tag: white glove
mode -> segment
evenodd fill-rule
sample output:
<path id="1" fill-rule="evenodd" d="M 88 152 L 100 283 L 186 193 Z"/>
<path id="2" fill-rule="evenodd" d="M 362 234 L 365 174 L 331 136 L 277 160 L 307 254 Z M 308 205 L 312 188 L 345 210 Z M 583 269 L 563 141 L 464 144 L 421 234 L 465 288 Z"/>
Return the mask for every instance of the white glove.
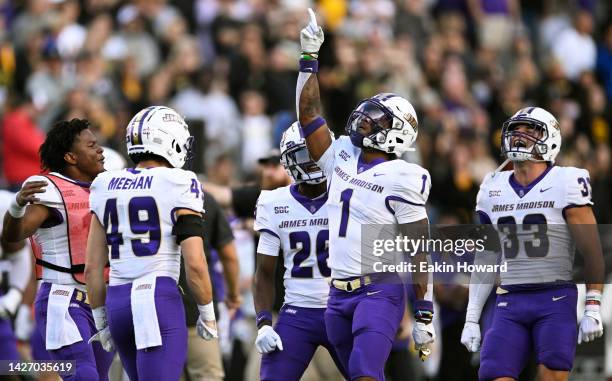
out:
<path id="1" fill-rule="evenodd" d="M 109 352 L 113 352 L 115 349 L 114 343 L 108 326 L 106 310 L 107 309 L 103 306 L 93 309 L 92 312 L 96 328 L 98 332 L 89 338 L 88 345 L 95 341 L 99 341 L 105 351 Z"/>
<path id="2" fill-rule="evenodd" d="M 18 309 L 15 321 L 15 329 L 14 333 L 16 338 L 21 341 L 29 341 L 35 326 L 34 320 L 32 318 L 31 311 L 29 305 L 21 304 Z"/>
<path id="3" fill-rule="evenodd" d="M 259 353 L 264 354 L 269 353 L 277 349 L 281 351 L 283 350 L 283 345 L 280 336 L 276 333 L 272 327 L 268 325 L 264 325 L 258 330 L 258 334 L 255 343 L 257 349 Z"/>
<path id="4" fill-rule="evenodd" d="M 302 52 L 313 53 L 318 53 L 321 46 L 324 41 L 324 34 L 322 29 L 317 23 L 315 13 L 310 7 L 308 10 L 310 18 L 310 22 L 306 27 L 301 30 L 300 36 L 301 48 Z"/>
<path id="5" fill-rule="evenodd" d="M 419 351 L 419 356 L 423 362 L 431 352 L 430 346 L 434 341 L 436 336 L 434 328 L 433 323 L 426 324 L 422 322 L 416 322 L 413 328 L 412 334 L 415 345 L 415 349 Z"/>
<path id="6" fill-rule="evenodd" d="M 21 303 L 22 297 L 22 293 L 15 288 L 11 288 L 8 293 L 0 297 L 0 318 L 5 319 L 10 318 L 16 314 L 18 308 Z"/>
<path id="7" fill-rule="evenodd" d="M 580 321 L 578 339 L 578 344 L 581 344 L 583 342 L 589 342 L 595 340 L 603 335 L 603 327 L 601 315 L 599 310 L 599 306 L 594 306 L 586 305 L 584 315 Z M 597 307 L 596 310 L 591 307 Z"/>
<path id="8" fill-rule="evenodd" d="M 198 335 L 205 340 L 208 341 L 218 338 L 218 334 L 215 315 L 214 311 L 213 302 L 211 302 L 205 305 L 198 305 L 198 309 L 200 313 L 196 326 Z"/>
<path id="9" fill-rule="evenodd" d="M 470 322 L 466 322 L 463 329 L 461 337 L 461 343 L 466 347 L 468 351 L 473 353 L 479 351 L 481 342 L 481 336 L 480 327 L 478 323 Z"/>

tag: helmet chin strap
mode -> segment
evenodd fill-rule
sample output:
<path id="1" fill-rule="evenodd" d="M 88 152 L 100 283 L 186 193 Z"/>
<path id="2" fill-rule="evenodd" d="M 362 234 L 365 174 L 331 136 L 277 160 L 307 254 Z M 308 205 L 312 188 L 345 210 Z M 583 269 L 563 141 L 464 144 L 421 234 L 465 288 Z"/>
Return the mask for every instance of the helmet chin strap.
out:
<path id="1" fill-rule="evenodd" d="M 506 158 L 506 159 L 501 165 L 496 168 L 492 175 L 492 177 L 495 177 L 507 164 L 511 162 L 512 161 L 508 158 Z"/>

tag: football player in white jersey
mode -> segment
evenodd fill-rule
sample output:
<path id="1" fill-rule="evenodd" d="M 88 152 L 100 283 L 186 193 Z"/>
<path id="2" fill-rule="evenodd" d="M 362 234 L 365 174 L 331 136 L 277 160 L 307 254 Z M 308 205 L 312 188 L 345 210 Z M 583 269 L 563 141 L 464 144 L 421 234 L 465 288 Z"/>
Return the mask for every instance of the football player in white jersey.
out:
<path id="1" fill-rule="evenodd" d="M 103 151 L 89 127 L 89 121 L 81 119 L 58 122 L 49 132 L 40 149 L 42 166 L 51 172 L 46 175 L 29 177 L 14 198 L 5 217 L 2 237 L 16 243 L 30 236 L 36 260 L 37 278 L 41 280 L 35 303 L 35 319 L 38 332 L 45 342 L 46 348 L 53 360 L 70 360 L 76 362 L 76 373 L 63 376 L 65 380 L 107 380 L 113 354 L 105 352 L 100 344 L 88 345 L 88 341 L 96 332 L 85 286 L 84 274 L 85 252 L 90 219 L 88 196 L 90 183 L 103 169 L 104 162 Z"/>
<path id="2" fill-rule="evenodd" d="M 7 360 L 19 360 L 20 358 L 17 348 L 17 342 L 12 328 L 11 319 L 16 317 L 21 304 L 23 293 L 30 279 L 32 270 L 31 259 L 23 241 L 16 243 L 12 243 L 0 237 L 0 354 L 0 359 Z M 0 216 L 3 216 L 8 209 L 15 198 L 15 194 L 4 190 L 0 190 Z"/>
<path id="3" fill-rule="evenodd" d="M 431 179 L 426 169 L 397 158 L 411 147 L 417 136 L 418 123 L 414 108 L 406 99 L 391 93 L 379 94 L 361 102 L 351 114 L 346 126 L 348 135 L 333 141 L 324 119 L 320 115 L 321 110 L 317 76 L 319 49 L 324 40 L 323 31 L 318 25 L 313 11 L 309 9 L 310 23 L 301 32 L 302 57 L 296 92 L 296 103 L 300 124 L 311 156 L 325 173 L 328 182 L 329 258 L 332 280 L 325 320 L 328 334 L 345 369 L 353 380 L 382 380 L 384 367 L 404 312 L 406 298 L 403 286 L 396 276 L 377 272 L 362 263 L 362 225 L 390 225 L 397 232 L 426 226 L 428 222 L 425 206 L 431 186 Z M 432 301 L 426 299 L 427 279 L 421 275 L 414 283 L 416 296 L 414 336 L 416 347 L 425 355 L 428 351 L 428 345 L 434 340 Z"/>
<path id="4" fill-rule="evenodd" d="M 181 295 L 177 286 L 180 272 L 180 254 L 184 256 L 188 282 L 200 312 L 197 328 L 200 336 L 207 340 L 217 337 L 210 279 L 203 249 L 203 195 L 201 185 L 193 172 L 181 169 L 190 156 L 192 140 L 186 122 L 174 110 L 163 106 L 152 106 L 142 110 L 133 117 L 127 128 L 127 152 L 137 167 L 124 170 L 105 172 L 97 177 L 91 187 L 90 203 L 93 214 L 87 249 L 86 275 L 88 289 L 98 332 L 95 339 L 100 340 L 107 349 L 116 347 L 131 380 L 179 380 L 186 359 L 187 343 L 187 331 Z M 110 260 L 110 277 L 108 291 L 104 280 L 104 266 Z"/>
<path id="5" fill-rule="evenodd" d="M 480 380 L 514 380 L 518 378 L 531 352 L 535 353 L 540 380 L 567 380 L 572 366 L 576 343 L 591 341 L 603 334 L 600 310 L 603 275 L 603 256 L 592 208 L 591 193 L 588 170 L 578 168 L 554 166 L 555 159 L 561 148 L 561 135 L 558 122 L 552 114 L 539 107 L 528 107 L 520 110 L 504 123 L 502 130 L 502 152 L 507 160 L 500 168 L 512 160 L 514 170 L 489 173 L 480 187 L 476 209 L 482 224 L 493 224 L 500 234 L 502 260 L 508 263 L 507 271 L 500 274 L 501 279 L 492 326 L 486 333 L 483 342 L 479 375 Z M 473 353 L 480 348 L 481 335 L 479 321 L 482 308 L 495 282 L 495 273 L 480 277 L 472 276 L 468 309 L 461 341 Z M 577 330 L 576 323 L 577 290 L 572 281 L 572 266 L 575 247 L 584 255 L 587 278 L 587 294 L 584 315 Z"/>
<path id="6" fill-rule="evenodd" d="M 258 334 L 255 343 L 259 352 L 263 354 L 260 375 L 262 381 L 278 380 L 288 381 L 300 379 L 311 360 L 318 346 L 324 346 L 339 366 L 334 350 L 327 337 L 324 317 L 329 291 L 327 279 L 331 274 L 328 264 L 328 229 L 326 180 L 322 171 L 310 157 L 299 125 L 296 121 L 283 134 L 280 145 L 282 164 L 294 180 L 294 184 L 270 191 L 262 191 L 257 203 L 255 228 L 260 234 L 253 293 L 257 315 Z M 285 298 L 276 323 L 272 328 L 272 316 L 270 311 L 273 304 L 275 267 L 279 249 L 284 257 L 285 270 L 284 275 Z"/>

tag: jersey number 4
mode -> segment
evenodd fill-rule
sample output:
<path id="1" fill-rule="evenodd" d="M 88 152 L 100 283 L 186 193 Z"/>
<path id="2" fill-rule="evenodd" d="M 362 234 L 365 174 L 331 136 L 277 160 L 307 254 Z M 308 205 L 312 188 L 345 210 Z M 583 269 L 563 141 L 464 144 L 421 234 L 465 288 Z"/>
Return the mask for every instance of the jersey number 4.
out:
<path id="1" fill-rule="evenodd" d="M 128 206 L 129 223 L 132 233 L 140 235 L 148 235 L 148 240 L 144 237 L 131 239 L 130 242 L 132 250 L 135 256 L 148 256 L 157 254 L 160 247 L 161 235 L 160 220 L 157 205 L 154 199 L 148 196 L 130 198 Z M 120 246 L 124 244 L 123 235 L 119 230 L 119 221 L 117 207 L 117 198 L 107 200 L 104 211 L 103 220 L 103 224 L 105 228 L 107 244 L 110 246 L 111 259 L 118 259 L 120 256 Z"/>

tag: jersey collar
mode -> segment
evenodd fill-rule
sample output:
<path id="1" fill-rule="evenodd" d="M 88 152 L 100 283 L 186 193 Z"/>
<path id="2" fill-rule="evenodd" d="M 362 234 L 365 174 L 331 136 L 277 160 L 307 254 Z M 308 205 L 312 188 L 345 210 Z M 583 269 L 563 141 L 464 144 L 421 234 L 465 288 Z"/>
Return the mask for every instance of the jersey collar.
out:
<path id="1" fill-rule="evenodd" d="M 549 165 L 542 174 L 530 183 L 524 186 L 519 183 L 515 178 L 514 173 L 511 174 L 509 178 L 509 183 L 517 195 L 521 198 L 525 196 L 530 190 L 542 180 L 553 167 L 552 165 Z"/>
<path id="2" fill-rule="evenodd" d="M 318 196 L 317 198 L 311 199 L 299 193 L 298 188 L 298 184 L 291 184 L 290 187 L 290 192 L 294 199 L 297 201 L 312 214 L 314 214 L 324 205 L 327 200 L 328 195 L 326 191 L 323 195 Z"/>
<path id="3" fill-rule="evenodd" d="M 73 179 L 66 176 L 57 172 L 50 172 L 49 174 L 59 177 L 83 188 L 90 188 L 91 184 L 92 183 Z"/>
<path id="4" fill-rule="evenodd" d="M 363 155 L 364 154 L 360 153 L 357 164 L 357 173 L 359 174 L 363 172 L 372 168 L 377 165 L 388 161 L 387 159 L 383 158 L 376 158 L 372 160 L 372 161 L 368 163 L 363 160 Z"/>

